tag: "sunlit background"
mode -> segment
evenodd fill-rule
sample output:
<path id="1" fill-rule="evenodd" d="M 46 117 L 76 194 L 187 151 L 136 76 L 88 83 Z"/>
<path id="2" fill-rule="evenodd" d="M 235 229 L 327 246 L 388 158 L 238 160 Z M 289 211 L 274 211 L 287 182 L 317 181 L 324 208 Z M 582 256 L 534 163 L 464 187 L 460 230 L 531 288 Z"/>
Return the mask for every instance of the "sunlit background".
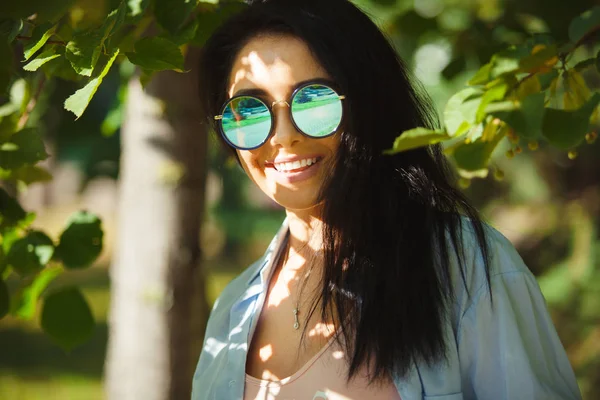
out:
<path id="1" fill-rule="evenodd" d="M 45 164 L 55 177 L 50 184 L 34 185 L 21 195 L 22 206 L 38 213 L 36 225 L 55 237 L 73 210 L 87 209 L 101 216 L 105 233 L 105 246 L 102 256 L 92 268 L 82 271 L 69 271 L 57 280 L 53 285 L 78 284 L 92 307 L 97 326 L 92 340 L 66 354 L 41 332 L 37 320 L 23 321 L 6 316 L 0 324 L 0 399 L 103 399 L 103 372 L 106 349 L 110 282 L 107 273 L 115 243 L 116 210 L 119 187 L 120 133 L 118 128 L 123 94 L 117 91 L 125 65 L 112 70 L 82 118 L 75 122 L 72 115 L 62 109 L 62 100 L 78 88 L 72 82 L 54 81 L 42 100 L 49 111 L 38 116 L 45 132 L 47 150 L 52 156 Z M 585 399 L 600 398 L 600 167 L 600 143 L 583 146 L 575 160 L 569 159 L 566 153 L 545 148 L 530 152 L 525 143 L 522 153 L 510 158 L 505 156 L 506 147 L 499 149 L 494 159 L 496 177 L 473 181 L 465 190 L 487 220 L 515 244 L 526 263 L 538 278 L 563 343 L 567 350 Z M 591 2 L 573 0 L 525 1 L 515 13 L 516 1 L 484 0 L 362 0 L 356 2 L 368 11 L 389 37 L 431 95 L 440 113 L 445 103 L 494 52 L 535 32 L 565 29 L 566 20 L 590 6 Z M 202 246 L 208 278 L 208 300 L 212 303 L 226 283 L 262 254 L 283 218 L 283 211 L 263 195 L 218 148 L 215 141 L 211 140 L 207 194 L 207 211 L 202 230 Z M 599 76 L 585 76 L 591 80 L 590 86 L 599 88 Z M 81 0 L 82 9 L 90 10 L 85 4 L 92 0 Z"/>

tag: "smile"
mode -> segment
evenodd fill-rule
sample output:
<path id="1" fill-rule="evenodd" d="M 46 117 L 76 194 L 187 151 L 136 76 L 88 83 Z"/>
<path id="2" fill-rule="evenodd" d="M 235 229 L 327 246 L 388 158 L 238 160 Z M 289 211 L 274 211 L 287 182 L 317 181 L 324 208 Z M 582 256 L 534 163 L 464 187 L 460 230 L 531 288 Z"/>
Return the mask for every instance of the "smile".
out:
<path id="1" fill-rule="evenodd" d="M 272 162 L 265 163 L 265 172 L 267 177 L 281 184 L 288 185 L 307 180 L 318 174 L 323 158 L 321 155 L 316 157 L 309 157 L 302 159 L 296 159 L 292 161 Z"/>
<path id="2" fill-rule="evenodd" d="M 276 170 L 280 172 L 298 172 L 306 169 L 312 165 L 317 163 L 320 160 L 316 157 L 310 158 L 288 162 L 274 163 L 273 165 Z"/>

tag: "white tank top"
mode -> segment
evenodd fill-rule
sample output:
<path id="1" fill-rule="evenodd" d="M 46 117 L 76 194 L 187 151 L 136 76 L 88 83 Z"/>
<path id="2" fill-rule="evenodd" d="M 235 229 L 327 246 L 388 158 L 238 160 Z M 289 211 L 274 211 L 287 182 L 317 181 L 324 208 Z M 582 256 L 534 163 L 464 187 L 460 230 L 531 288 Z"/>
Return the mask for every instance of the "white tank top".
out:
<path id="1" fill-rule="evenodd" d="M 397 390 L 390 377 L 384 384 L 368 386 L 368 382 L 366 366 L 363 366 L 356 377 L 347 384 L 346 379 L 348 367 L 343 351 L 333 337 L 318 353 L 293 375 L 280 380 L 257 379 L 246 374 L 244 394 L 244 400 L 381 400 L 401 400 Z"/>

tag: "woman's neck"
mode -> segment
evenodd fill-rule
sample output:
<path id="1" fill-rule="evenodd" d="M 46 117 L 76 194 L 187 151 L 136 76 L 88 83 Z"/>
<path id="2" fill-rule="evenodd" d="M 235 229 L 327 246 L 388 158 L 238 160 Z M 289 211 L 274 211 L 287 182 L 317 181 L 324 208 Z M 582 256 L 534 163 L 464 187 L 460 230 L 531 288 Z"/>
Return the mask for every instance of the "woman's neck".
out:
<path id="1" fill-rule="evenodd" d="M 286 210 L 290 235 L 288 249 L 288 256 L 300 256 L 307 260 L 314 259 L 316 255 L 320 254 L 322 249 L 322 236 L 323 222 L 311 213 Z"/>

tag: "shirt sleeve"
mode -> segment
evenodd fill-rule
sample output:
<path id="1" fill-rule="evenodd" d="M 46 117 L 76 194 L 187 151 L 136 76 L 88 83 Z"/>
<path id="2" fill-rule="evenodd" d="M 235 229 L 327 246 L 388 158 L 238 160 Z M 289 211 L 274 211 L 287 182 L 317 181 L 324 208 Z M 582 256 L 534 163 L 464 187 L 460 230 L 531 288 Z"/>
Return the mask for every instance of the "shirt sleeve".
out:
<path id="1" fill-rule="evenodd" d="M 465 400 L 526 400 L 582 399 L 571 365 L 548 312 L 545 301 L 535 278 L 525 266 L 514 248 L 507 249 L 500 246 L 491 263 L 504 263 L 504 268 L 491 277 L 492 304 L 487 284 L 473 294 L 473 301 L 463 314 L 460 320 L 457 339 L 460 359 L 463 394 Z M 506 269 L 507 262 L 512 266 Z"/>

